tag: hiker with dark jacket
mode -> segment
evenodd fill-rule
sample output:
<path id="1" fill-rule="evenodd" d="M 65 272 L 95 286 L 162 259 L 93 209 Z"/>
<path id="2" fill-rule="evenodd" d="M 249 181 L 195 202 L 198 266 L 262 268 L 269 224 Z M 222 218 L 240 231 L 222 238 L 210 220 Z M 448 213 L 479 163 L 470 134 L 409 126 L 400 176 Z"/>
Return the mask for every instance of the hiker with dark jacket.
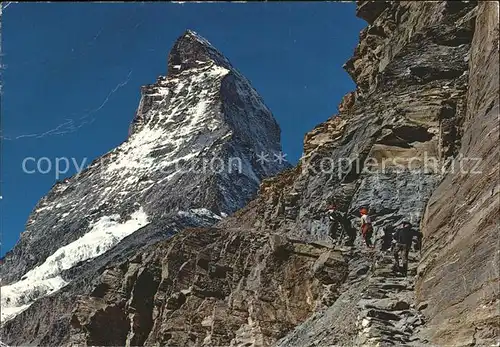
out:
<path id="1" fill-rule="evenodd" d="M 340 223 L 339 224 L 340 218 L 336 205 L 333 205 L 333 204 L 328 207 L 326 211 L 328 218 L 330 222 L 329 231 L 329 236 L 334 240 L 336 240 L 339 229 Z"/>
<path id="2" fill-rule="evenodd" d="M 389 225 L 383 228 L 384 235 L 382 236 L 382 240 L 381 251 L 386 252 L 390 251 L 392 244 L 393 237 L 394 231 L 394 227 Z"/>
<path id="3" fill-rule="evenodd" d="M 334 240 L 341 240 L 346 234 L 349 238 L 347 245 L 353 245 L 355 237 L 355 232 L 352 227 L 350 220 L 348 218 L 348 214 L 340 211 L 335 204 L 331 204 L 328 208 L 326 212 L 330 221 L 329 233 L 330 237 Z"/>
<path id="4" fill-rule="evenodd" d="M 346 244 L 348 246 L 353 246 L 356 238 L 356 233 L 357 235 L 356 229 L 353 227 L 351 222 L 349 218 L 349 214 L 348 213 L 344 213 L 342 218 L 341 221 L 342 226 L 345 233 L 348 237 L 348 240 Z"/>
<path id="5" fill-rule="evenodd" d="M 421 238 L 421 233 L 413 229 L 411 223 L 404 221 L 399 227 L 395 229 L 393 234 L 393 238 L 394 246 L 393 244 L 394 266 L 394 271 L 400 270 L 406 276 L 408 268 L 408 256 L 415 236 L 419 241 Z M 402 257 L 402 267 L 400 267 L 399 262 L 399 257 Z"/>

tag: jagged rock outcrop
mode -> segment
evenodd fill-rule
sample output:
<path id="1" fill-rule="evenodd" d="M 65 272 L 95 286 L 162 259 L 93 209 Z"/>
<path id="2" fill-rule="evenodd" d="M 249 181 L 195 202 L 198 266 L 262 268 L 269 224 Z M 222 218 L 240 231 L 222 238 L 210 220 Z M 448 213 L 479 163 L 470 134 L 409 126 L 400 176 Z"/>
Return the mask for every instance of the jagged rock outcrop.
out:
<path id="1" fill-rule="evenodd" d="M 0 274 L 2 281 L 2 334 L 4 343 L 60 345 L 69 330 L 69 316 L 75 295 L 86 293 L 103 265 L 130 257 L 155 242 L 162 240 L 187 227 L 207 227 L 240 208 L 253 197 L 262 179 L 275 174 L 289 165 L 285 162 L 270 161 L 262 165 L 257 162 L 257 154 L 264 153 L 271 155 L 281 152 L 280 130 L 270 111 L 247 79 L 238 72 L 222 54 L 196 33 L 188 31 L 175 42 L 169 57 L 167 76 L 159 78 L 155 84 L 143 87 L 141 100 L 127 140 L 117 148 L 97 159 L 80 174 L 57 183 L 35 208 L 18 243 L 3 259 Z M 49 306 L 53 306 L 52 312 L 46 313 Z"/>
<path id="2" fill-rule="evenodd" d="M 315 312 L 309 319 L 299 326 L 291 333 L 275 345 L 280 347 L 299 346 L 387 346 L 394 345 L 398 346 L 409 345 L 419 346 L 418 338 L 413 336 L 414 331 L 424 323 L 423 315 L 414 307 L 414 277 L 416 273 L 418 253 L 412 252 L 410 256 L 412 263 L 409 270 L 410 277 L 397 277 L 392 270 L 392 256 L 388 253 L 377 253 L 360 251 L 349 254 L 349 276 L 340 289 L 341 294 L 331 307 Z"/>
<path id="3" fill-rule="evenodd" d="M 406 218 L 418 225 L 427 200 L 441 179 L 446 167 L 446 160 L 457 151 L 457 138 L 465 112 L 469 43 L 450 44 L 444 37 L 453 37 L 458 30 L 472 40 L 475 4 L 471 3 L 450 4 L 445 2 L 434 3 L 404 2 L 386 4 L 376 19 L 360 34 L 360 43 L 346 68 L 358 85 L 357 93 L 347 95 L 339 108 L 345 111 L 321 124 L 305 136 L 304 154 L 297 167 L 262 183 L 257 199 L 223 223 L 230 225 L 233 220 L 240 220 L 250 227 L 278 229 L 307 240 L 323 240 L 327 234 L 326 217 L 318 214 L 332 199 L 345 209 L 354 213 L 359 206 L 366 205 L 371 208 L 377 227 Z M 377 31 L 388 23 L 395 23 L 382 37 Z M 371 70 L 374 77 L 370 79 L 365 74 Z M 457 73 L 449 74 L 450 69 Z"/>
<path id="4" fill-rule="evenodd" d="M 499 165 L 499 29 L 498 2 L 479 2 L 474 37 L 470 54 L 470 72 L 467 111 L 459 157 L 452 172 L 447 176 L 433 194 L 428 204 L 422 225 L 425 240 L 420 270 L 421 274 L 417 286 L 417 299 L 427 308 L 423 311 L 429 320 L 422 335 L 438 345 L 464 345 L 491 346 L 498 344 L 500 333 L 500 297 L 498 212 L 500 208 Z"/>
<path id="5" fill-rule="evenodd" d="M 90 296 L 78 298 L 72 318 L 71 343 L 75 345 L 93 345 L 218 346 L 269 345 L 284 335 L 318 308 L 333 303 L 338 295 L 338 288 L 347 275 L 347 266 L 342 254 L 320 245 L 312 245 L 287 239 L 282 236 L 245 230 L 202 229 L 183 231 L 167 242 L 153 247 L 126 262 L 107 268 L 100 277 L 100 281 Z M 110 333 L 108 326 L 117 327 Z"/>

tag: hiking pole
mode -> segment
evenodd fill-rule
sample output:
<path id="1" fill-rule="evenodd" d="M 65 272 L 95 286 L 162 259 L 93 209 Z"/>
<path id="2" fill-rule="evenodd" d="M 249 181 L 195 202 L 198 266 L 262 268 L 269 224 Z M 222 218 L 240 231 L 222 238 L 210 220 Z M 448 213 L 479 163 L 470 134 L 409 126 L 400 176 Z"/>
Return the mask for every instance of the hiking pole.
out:
<path id="1" fill-rule="evenodd" d="M 345 230 L 342 226 L 341 228 L 341 232 L 340 235 L 338 239 L 340 247 L 341 245 L 342 247 L 342 243 L 344 236 Z"/>

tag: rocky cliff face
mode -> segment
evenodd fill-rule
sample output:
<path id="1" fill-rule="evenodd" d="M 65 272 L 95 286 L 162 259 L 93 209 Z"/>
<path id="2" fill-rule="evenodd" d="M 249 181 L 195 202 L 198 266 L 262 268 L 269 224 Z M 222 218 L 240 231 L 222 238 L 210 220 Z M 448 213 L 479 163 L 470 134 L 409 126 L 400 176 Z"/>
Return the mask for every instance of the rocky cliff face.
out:
<path id="1" fill-rule="evenodd" d="M 498 124 L 493 124 L 498 115 L 498 8 L 492 3 L 458 2 L 360 2 L 356 14 L 368 22 L 352 58 L 344 65 L 359 87 L 342 99 L 338 114 L 313 129 L 304 139 L 304 154 L 298 165 L 262 182 L 257 197 L 243 208 L 209 228 L 182 230 L 169 240 L 112 258 L 99 259 L 98 276 L 93 275 L 95 268 L 79 267 L 82 274 L 72 284 L 86 288 L 77 293 L 66 288 L 32 305 L 45 315 L 23 315 L 23 320 L 37 319 L 38 324 L 18 322 L 30 337 L 45 332 L 42 345 L 57 341 L 69 345 L 240 346 L 429 346 L 434 344 L 475 345 L 493 344 L 497 331 L 498 269 L 489 265 L 497 261 L 498 249 L 494 234 L 495 220 L 493 211 L 498 210 L 498 191 L 494 178 L 498 173 Z M 369 207 L 375 228 L 376 249 L 367 249 L 359 236 L 352 247 L 333 245 L 328 231 L 330 223 L 322 211 L 333 201 L 345 212 L 354 214 L 361 205 Z M 378 240 L 386 227 L 407 219 L 425 234 L 421 265 L 419 250 L 411 251 L 409 277 L 399 277 L 391 270 L 392 256 L 382 250 Z M 479 156 L 483 159 L 481 175 L 454 173 L 460 154 Z M 47 313 L 54 305 L 70 312 L 71 329 L 61 328 L 64 322 Z M 133 234 L 166 232 L 170 226 L 156 222 Z M 10 325 L 3 330 L 14 343 L 21 328 Z M 170 56 L 170 68 L 185 74 L 179 66 L 182 54 Z M 220 57 L 210 49 L 197 53 L 218 61 Z M 117 245 L 117 252 L 127 248 L 127 240 Z M 181 45 L 179 52 L 192 51 Z"/>
<path id="2" fill-rule="evenodd" d="M 304 143 L 304 156 L 296 168 L 265 182 L 261 187 L 258 198 L 233 217 L 245 216 L 245 222 L 254 227 L 281 229 L 306 239 L 325 239 L 327 223 L 316 215 L 331 200 L 337 201 L 345 210 L 354 211 L 361 205 L 369 205 L 379 227 L 406 218 L 418 224 L 428 198 L 441 179 L 446 167 L 444 163 L 449 156 L 458 152 L 460 125 L 465 115 L 465 100 L 467 84 L 468 54 L 473 33 L 474 15 L 474 3 L 410 3 L 360 4 L 359 15 L 363 15 L 372 5 L 378 11 L 372 22 L 360 35 L 360 42 L 353 57 L 345 66 L 359 86 L 356 92 L 346 96 L 340 106 L 341 112 L 306 135 Z M 459 32 L 461 39 L 453 41 Z M 369 70 L 374 77 L 368 79 Z M 464 41 L 467 34 L 470 41 Z"/>
<path id="3" fill-rule="evenodd" d="M 100 281 L 90 296 L 80 297 L 73 312 L 72 320 L 71 343 L 78 345 L 121 345 L 190 346 L 200 345 L 213 346 L 233 346 L 269 345 L 305 319 L 318 308 L 326 306 L 335 301 L 339 287 L 348 275 L 346 262 L 342 253 L 320 245 L 310 245 L 297 241 L 292 241 L 276 234 L 261 233 L 238 229 L 203 229 L 183 231 L 168 242 L 151 248 L 138 256 L 116 266 L 108 267 L 100 277 Z"/>
<path id="4" fill-rule="evenodd" d="M 417 285 L 417 296 L 429 321 L 422 335 L 440 345 L 495 345 L 500 335 L 499 324 L 500 319 L 499 256 L 498 226 L 499 196 L 499 32 L 498 2 L 481 2 L 478 6 L 474 37 L 470 54 L 469 88 L 467 98 L 467 114 L 464 121 L 462 143 L 459 156 L 464 159 L 456 163 L 454 172 L 448 174 L 433 194 L 428 204 L 422 225 L 426 240 L 420 267 L 421 276 Z"/>
<path id="5" fill-rule="evenodd" d="M 255 193 L 262 179 L 287 167 L 287 162 L 269 162 L 262 165 L 257 162 L 257 153 L 281 153 L 280 130 L 271 113 L 247 79 L 234 69 L 227 59 L 204 39 L 188 30 L 173 46 L 168 63 L 167 77 L 160 77 L 156 83 L 142 88 L 142 97 L 128 138 L 123 144 L 92 163 L 86 170 L 75 176 L 57 183 L 35 208 L 17 245 L 3 260 L 0 274 L 2 279 L 2 322 L 11 319 L 22 312 L 21 316 L 3 328 L 8 340 L 35 343 L 46 337 L 51 344 L 58 344 L 59 324 L 68 307 L 64 304 L 54 310 L 54 316 L 59 314 L 58 322 L 44 312 L 47 302 L 69 298 L 86 286 L 102 265 L 111 260 L 127 256 L 188 226 L 196 227 L 209 226 L 243 206 Z M 40 327 L 39 319 L 47 319 L 47 326 Z M 57 292 L 55 296 L 40 302 L 36 301 Z"/>
<path id="6" fill-rule="evenodd" d="M 369 206 L 375 221 L 376 232 L 381 232 L 384 227 L 406 219 L 418 227 L 428 199 L 450 167 L 449 160 L 458 154 L 467 108 L 466 101 L 469 72 L 469 57 L 474 31 L 476 4 L 449 2 L 361 2 L 358 6 L 358 15 L 367 20 L 370 25 L 360 33 L 360 42 L 353 57 L 344 66 L 358 84 L 356 92 L 346 96 L 339 107 L 339 115 L 320 125 L 305 137 L 304 155 L 298 167 L 263 183 L 258 198 L 221 224 L 230 225 L 235 220 L 244 220 L 250 228 L 272 229 L 307 240 L 326 240 L 328 223 L 318 212 L 331 200 L 336 201 L 346 211 L 355 211 L 360 206 Z M 360 275 L 344 283 L 342 295 L 331 307 L 314 315 L 280 342 L 280 346 L 339 344 L 343 345 L 426 344 L 429 340 L 413 335 L 426 320 L 413 304 L 414 277 L 396 279 L 390 270 L 391 257 L 381 252 L 371 253 L 361 249 L 361 253 L 349 262 L 349 271 L 360 271 Z M 412 253 L 412 274 L 417 275 L 418 253 Z"/>

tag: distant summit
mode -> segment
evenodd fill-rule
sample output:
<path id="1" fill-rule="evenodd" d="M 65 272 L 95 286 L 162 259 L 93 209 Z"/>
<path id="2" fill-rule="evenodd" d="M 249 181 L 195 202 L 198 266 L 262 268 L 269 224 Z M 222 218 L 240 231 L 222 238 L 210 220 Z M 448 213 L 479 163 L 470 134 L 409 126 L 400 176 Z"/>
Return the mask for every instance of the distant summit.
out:
<path id="1" fill-rule="evenodd" d="M 227 58 L 215 48 L 204 38 L 191 30 L 187 30 L 184 34 L 177 39 L 169 55 L 168 62 L 168 75 L 177 74 L 189 69 L 202 66 L 208 63 L 212 63 L 218 66 L 228 69 L 233 69 Z"/>

